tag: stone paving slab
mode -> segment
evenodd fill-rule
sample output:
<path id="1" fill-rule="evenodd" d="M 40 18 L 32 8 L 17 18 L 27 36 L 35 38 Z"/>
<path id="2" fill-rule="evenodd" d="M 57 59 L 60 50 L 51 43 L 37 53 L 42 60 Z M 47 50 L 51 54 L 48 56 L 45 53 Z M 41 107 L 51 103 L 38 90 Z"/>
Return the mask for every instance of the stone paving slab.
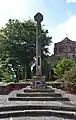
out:
<path id="1" fill-rule="evenodd" d="M 62 120 L 62 118 L 52 117 L 47 117 L 41 116 L 43 117 L 29 117 L 17 118 L 13 118 L 13 120 Z"/>
<path id="2" fill-rule="evenodd" d="M 69 101 L 62 102 L 58 101 L 8 101 L 6 102 L 2 102 L 4 103 L 0 104 L 0 106 L 9 106 L 22 105 L 37 105 L 41 106 L 39 105 L 43 106 L 41 105 L 46 106 L 61 106 L 70 107 L 68 106 L 73 107 L 71 106 L 75 107 L 76 106 Z"/>
<path id="3" fill-rule="evenodd" d="M 60 94 L 64 97 L 68 97 L 72 102 L 76 102 L 76 95 L 72 94 L 69 94 L 64 91 L 60 89 L 54 88 L 51 88 L 56 91 L 54 92 L 60 93 L 62 93 Z"/>
<path id="4" fill-rule="evenodd" d="M 28 105 L 22 104 L 24 105 L 9 105 L 0 107 L 0 112 L 8 111 L 6 112 L 10 111 L 14 111 L 12 110 L 16 111 L 19 110 L 17 111 L 22 110 L 40 110 L 38 109 L 43 110 L 51 110 L 62 111 L 75 112 L 76 112 L 76 107 L 71 107 L 73 106 L 69 107 L 71 106 L 67 107 L 62 106 L 64 107 L 60 106 L 48 106 L 44 105 L 46 106 L 42 105 Z"/>
<path id="5" fill-rule="evenodd" d="M 0 119 L 1 120 L 75 120 L 73 119 L 67 119 L 55 117 L 54 116 L 48 117 L 40 116 L 42 117 L 13 117 L 2 119 Z"/>
<path id="6" fill-rule="evenodd" d="M 7 102 L 7 104 L 5 103 L 1 105 L 4 106 L 9 106 L 13 105 L 11 106 L 20 105 L 37 105 L 41 106 L 39 105 L 48 106 L 61 106 L 61 102 L 53 101 L 45 101 L 47 102 L 43 101 L 9 101 L 11 102 Z"/>
<path id="7" fill-rule="evenodd" d="M 51 89 L 55 90 L 56 93 L 62 93 L 60 94 L 64 97 L 68 97 L 70 100 L 71 101 L 75 103 L 76 103 L 76 95 L 72 94 L 65 93 L 67 92 L 60 89 L 54 88 Z M 50 86 L 49 85 L 49 87 L 50 87 Z"/>

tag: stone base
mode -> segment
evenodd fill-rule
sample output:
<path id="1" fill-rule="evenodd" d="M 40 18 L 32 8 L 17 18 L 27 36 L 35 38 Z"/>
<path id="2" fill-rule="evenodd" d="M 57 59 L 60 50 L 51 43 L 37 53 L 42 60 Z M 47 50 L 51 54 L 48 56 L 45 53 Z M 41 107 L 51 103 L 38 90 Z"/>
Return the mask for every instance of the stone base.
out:
<path id="1" fill-rule="evenodd" d="M 42 88 L 40 89 L 45 88 L 47 87 L 45 81 L 45 76 L 33 76 L 33 83 L 31 87 L 36 89 L 40 88 L 38 89 Z"/>

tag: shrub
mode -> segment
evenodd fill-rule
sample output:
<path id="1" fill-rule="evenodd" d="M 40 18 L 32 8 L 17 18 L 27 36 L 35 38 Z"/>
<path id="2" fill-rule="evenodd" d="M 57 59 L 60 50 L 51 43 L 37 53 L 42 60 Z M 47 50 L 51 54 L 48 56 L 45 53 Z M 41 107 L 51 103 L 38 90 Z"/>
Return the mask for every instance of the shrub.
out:
<path id="1" fill-rule="evenodd" d="M 62 60 L 58 62 L 58 63 L 54 69 L 54 72 L 58 79 L 62 78 L 63 74 L 64 76 L 65 71 L 67 71 L 73 67 L 75 67 L 76 65 L 75 61 L 72 59 L 62 59 Z"/>
<path id="2" fill-rule="evenodd" d="M 7 82 L 12 82 L 11 76 L 7 69 L 3 70 L 5 71 L 2 71 L 3 78 L 3 82 L 9 83 Z"/>
<path id="3" fill-rule="evenodd" d="M 67 89 L 72 90 L 76 90 L 76 67 L 71 68 L 69 71 L 64 72 L 66 73 L 64 74 L 62 79 L 61 80 L 64 84 Z"/>

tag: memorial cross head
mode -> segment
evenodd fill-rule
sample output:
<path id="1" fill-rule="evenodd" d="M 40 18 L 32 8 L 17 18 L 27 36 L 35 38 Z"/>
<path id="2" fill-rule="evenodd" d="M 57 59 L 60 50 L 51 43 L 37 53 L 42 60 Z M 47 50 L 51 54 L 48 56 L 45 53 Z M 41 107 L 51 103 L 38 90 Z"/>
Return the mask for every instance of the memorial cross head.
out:
<path id="1" fill-rule="evenodd" d="M 43 20 L 43 15 L 41 13 L 37 13 L 34 17 L 34 18 L 37 23 L 41 23 Z"/>

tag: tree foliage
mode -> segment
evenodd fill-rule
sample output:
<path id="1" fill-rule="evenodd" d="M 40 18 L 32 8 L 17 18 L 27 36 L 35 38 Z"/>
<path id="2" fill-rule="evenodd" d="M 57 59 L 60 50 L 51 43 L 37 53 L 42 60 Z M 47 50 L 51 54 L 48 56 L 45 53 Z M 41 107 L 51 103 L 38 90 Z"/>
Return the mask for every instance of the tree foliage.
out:
<path id="1" fill-rule="evenodd" d="M 51 68 L 55 67 L 58 62 L 59 60 L 60 62 L 60 57 L 56 56 L 52 54 L 51 56 L 48 56 L 47 62 L 49 63 Z"/>
<path id="2" fill-rule="evenodd" d="M 57 76 L 57 78 L 62 78 L 62 76 L 63 76 L 65 71 L 67 71 L 73 67 L 76 66 L 76 64 L 74 60 L 72 59 L 62 59 L 61 62 L 60 60 L 54 69 L 54 72 Z"/>
<path id="3" fill-rule="evenodd" d="M 12 60 L 13 59 L 24 67 L 25 71 L 29 72 L 27 70 L 30 65 L 31 67 L 31 63 L 35 60 L 34 57 L 35 59 L 36 49 L 36 23 L 34 21 L 30 20 L 24 21 L 22 22 L 16 19 L 17 20 L 12 20 L 10 19 L 6 25 L 5 27 L 0 30 L 0 56 L 2 61 L 5 61 L 6 59 L 10 60 L 10 59 Z M 45 29 L 41 28 L 41 46 L 42 58 L 44 58 L 49 51 L 48 52 L 48 47 L 45 46 L 49 46 L 51 42 L 51 37 L 47 36 L 48 30 L 43 30 Z"/>
<path id="4" fill-rule="evenodd" d="M 66 89 L 72 90 L 76 90 L 76 66 L 70 69 L 70 70 L 65 72 L 62 79 L 61 80 L 64 84 Z"/>

